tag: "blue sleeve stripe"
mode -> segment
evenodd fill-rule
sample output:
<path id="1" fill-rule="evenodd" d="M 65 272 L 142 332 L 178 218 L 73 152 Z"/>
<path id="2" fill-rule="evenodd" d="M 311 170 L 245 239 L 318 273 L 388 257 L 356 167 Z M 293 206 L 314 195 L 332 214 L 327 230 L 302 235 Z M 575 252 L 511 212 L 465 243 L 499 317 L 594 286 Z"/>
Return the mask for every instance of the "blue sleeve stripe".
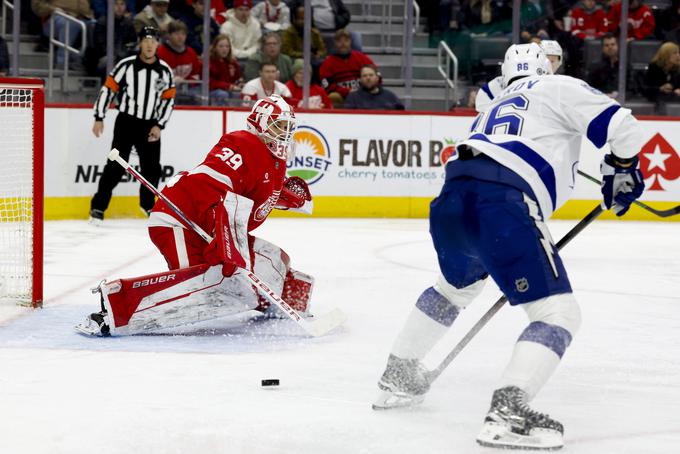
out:
<path id="1" fill-rule="evenodd" d="M 614 115 L 621 107 L 621 106 L 617 104 L 609 107 L 594 118 L 590 123 L 587 130 L 587 138 L 592 142 L 595 147 L 600 148 L 606 144 L 608 136 L 608 129 L 611 119 Z"/>
<path id="2" fill-rule="evenodd" d="M 487 95 L 491 101 L 492 100 L 494 99 L 494 95 L 492 93 L 489 88 L 488 83 L 485 83 L 481 88 Z"/>
<path id="3" fill-rule="evenodd" d="M 535 169 L 548 192 L 550 196 L 553 210 L 556 210 L 556 179 L 554 171 L 552 167 L 543 157 L 526 145 L 518 141 L 512 141 L 500 143 L 493 142 L 482 134 L 474 134 L 468 139 L 478 140 L 493 144 L 513 153 Z"/>

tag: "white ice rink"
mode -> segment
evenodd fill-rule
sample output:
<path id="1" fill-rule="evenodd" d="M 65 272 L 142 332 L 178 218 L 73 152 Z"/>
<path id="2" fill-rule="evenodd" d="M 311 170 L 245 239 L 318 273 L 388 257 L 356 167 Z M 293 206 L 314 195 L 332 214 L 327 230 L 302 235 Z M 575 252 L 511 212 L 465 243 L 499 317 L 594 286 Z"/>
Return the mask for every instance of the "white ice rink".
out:
<path id="1" fill-rule="evenodd" d="M 34 311 L 0 307 L 0 454 L 217 453 L 464 453 L 497 453 L 474 442 L 497 381 L 526 322 L 522 309 L 505 307 L 480 333 L 437 381 L 421 407 L 375 413 L 370 407 L 391 343 L 421 291 L 436 279 L 436 264 L 425 220 L 331 220 L 271 219 L 256 234 L 285 248 L 292 257 L 294 267 L 317 276 L 313 308 L 320 313 L 339 306 L 350 316 L 342 330 L 324 338 L 308 339 L 288 320 L 263 322 L 190 335 L 94 339 L 78 336 L 71 327 L 88 313 L 98 310 L 98 300 L 87 290 L 105 278 L 128 277 L 164 270 L 164 263 L 149 241 L 142 221 L 109 221 L 99 230 L 79 221 L 47 222 L 45 246 L 45 308 Z M 585 321 L 556 373 L 532 404 L 536 408 L 565 423 L 565 453 L 612 454 L 680 454 L 680 223 L 599 222 L 592 224 L 562 252 Z M 475 306 L 465 311 L 426 363 L 434 367 L 500 294 L 489 284 Z M 557 241 L 575 222 L 550 222 Z M 280 388 L 261 389 L 261 378 L 280 378 Z"/>

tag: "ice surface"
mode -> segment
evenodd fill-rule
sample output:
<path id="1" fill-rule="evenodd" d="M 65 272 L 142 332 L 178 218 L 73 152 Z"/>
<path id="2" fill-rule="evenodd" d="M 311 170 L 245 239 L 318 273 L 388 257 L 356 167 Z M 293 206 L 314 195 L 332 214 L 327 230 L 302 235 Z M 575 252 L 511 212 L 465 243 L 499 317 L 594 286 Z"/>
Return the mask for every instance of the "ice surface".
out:
<path id="1" fill-rule="evenodd" d="M 435 383 L 422 406 L 411 410 L 373 412 L 369 407 L 377 392 L 376 383 L 396 334 L 418 296 L 436 278 L 436 264 L 425 220 L 343 220 L 271 219 L 256 234 L 287 249 L 295 267 L 316 276 L 313 310 L 322 313 L 339 306 L 350 316 L 346 326 L 329 336 L 311 340 L 288 320 L 244 322 L 245 318 L 191 334 L 97 339 L 78 336 L 71 327 L 99 305 L 88 289 L 104 278 L 127 277 L 163 270 L 165 264 L 149 241 L 142 221 L 108 221 L 99 229 L 78 221 L 46 222 L 45 309 L 33 311 L 0 305 L 0 453 L 419 453 L 497 453 L 474 442 L 496 383 L 526 322 L 523 310 L 506 307 L 490 322 Z M 565 248 L 563 255 L 585 321 L 554 377 L 534 401 L 534 407 L 564 422 L 567 453 L 680 453 L 680 228 L 679 224 L 595 222 Z M 463 313 L 452 330 L 426 361 L 434 367 L 499 295 L 494 285 L 488 285 L 476 304 Z M 575 223 L 563 221 L 549 223 L 556 240 Z M 280 378 L 280 387 L 260 388 L 262 378 Z"/>

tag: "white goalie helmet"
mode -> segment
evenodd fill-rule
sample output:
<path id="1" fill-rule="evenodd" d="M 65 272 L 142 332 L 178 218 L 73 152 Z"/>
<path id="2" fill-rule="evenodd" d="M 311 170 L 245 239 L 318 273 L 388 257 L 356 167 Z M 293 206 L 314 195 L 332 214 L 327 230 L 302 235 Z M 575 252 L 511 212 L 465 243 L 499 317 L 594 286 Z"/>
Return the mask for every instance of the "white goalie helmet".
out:
<path id="1" fill-rule="evenodd" d="M 540 44 L 548 58 L 555 57 L 551 62 L 552 72 L 554 74 L 556 74 L 562 63 L 563 59 L 563 51 L 560 45 L 557 41 L 553 40 L 543 40 Z"/>
<path id="2" fill-rule="evenodd" d="M 292 108 L 281 96 L 275 94 L 259 100 L 254 104 L 247 118 L 247 130 L 259 136 L 267 147 L 276 158 L 284 160 L 290 158 L 293 152 L 292 142 L 297 123 L 296 117 Z"/>
<path id="3" fill-rule="evenodd" d="M 547 58 L 542 48 L 536 43 L 511 45 L 506 52 L 504 61 L 501 67 L 503 86 L 507 87 L 512 80 L 518 77 L 550 74 L 546 70 L 546 62 Z"/>

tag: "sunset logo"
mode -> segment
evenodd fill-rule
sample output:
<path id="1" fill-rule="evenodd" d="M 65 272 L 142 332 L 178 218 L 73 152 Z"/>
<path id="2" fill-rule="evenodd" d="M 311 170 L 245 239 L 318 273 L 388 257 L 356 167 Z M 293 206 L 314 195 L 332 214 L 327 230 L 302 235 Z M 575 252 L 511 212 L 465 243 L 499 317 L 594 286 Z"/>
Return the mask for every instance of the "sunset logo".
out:
<path id="1" fill-rule="evenodd" d="M 288 176 L 296 176 L 305 180 L 309 185 L 318 182 L 325 174 L 329 168 L 332 162 L 330 148 L 326 139 L 318 130 L 309 126 L 299 126 L 294 134 L 293 138 L 295 145 L 295 157 L 287 162 L 287 172 Z"/>

